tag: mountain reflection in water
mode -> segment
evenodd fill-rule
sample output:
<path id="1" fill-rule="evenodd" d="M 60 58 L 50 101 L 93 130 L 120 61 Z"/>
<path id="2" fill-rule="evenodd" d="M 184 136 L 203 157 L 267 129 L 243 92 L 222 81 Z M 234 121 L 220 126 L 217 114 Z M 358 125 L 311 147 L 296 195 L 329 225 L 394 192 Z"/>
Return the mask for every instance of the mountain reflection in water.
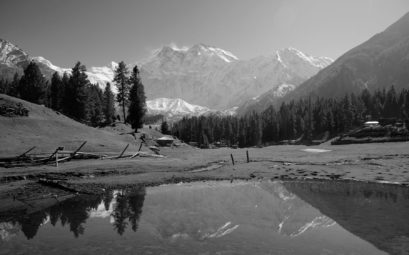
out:
<path id="1" fill-rule="evenodd" d="M 351 254 L 408 254 L 409 226 L 407 216 L 409 212 L 409 192 L 407 188 L 392 185 L 339 182 L 310 181 L 306 182 L 214 182 L 168 185 L 130 191 L 108 191 L 102 196 L 78 196 L 50 207 L 39 210 L 28 215 L 17 215 L 10 218 L 0 218 L 0 254 L 20 253 L 41 254 L 146 254 Z"/>

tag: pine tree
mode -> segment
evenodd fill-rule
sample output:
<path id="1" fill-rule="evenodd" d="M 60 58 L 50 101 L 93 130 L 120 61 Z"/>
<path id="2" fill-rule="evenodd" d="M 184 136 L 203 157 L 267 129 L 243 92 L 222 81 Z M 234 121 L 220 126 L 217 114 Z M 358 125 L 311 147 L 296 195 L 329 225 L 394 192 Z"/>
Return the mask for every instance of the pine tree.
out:
<path id="1" fill-rule="evenodd" d="M 115 71 L 115 73 L 113 81 L 117 87 L 118 91 L 117 98 L 117 102 L 121 104 L 122 108 L 123 116 L 123 120 L 125 124 L 126 122 L 126 111 L 125 107 L 127 106 L 128 102 L 130 87 L 129 79 L 128 74 L 129 76 L 129 71 L 124 62 L 122 61 L 121 61 Z"/>
<path id="2" fill-rule="evenodd" d="M 103 98 L 103 105 L 104 105 L 103 109 L 105 120 L 105 124 L 109 125 L 110 124 L 114 121 L 115 117 L 115 110 L 114 99 L 114 95 L 111 90 L 111 84 L 108 82 L 105 88 Z"/>
<path id="3" fill-rule="evenodd" d="M 161 125 L 161 133 L 164 134 L 169 134 L 169 127 L 167 121 L 163 121 Z"/>
<path id="4" fill-rule="evenodd" d="M 0 93 L 5 94 L 7 94 L 9 83 L 8 85 L 8 81 L 3 78 L 3 79 L 0 80 Z"/>
<path id="5" fill-rule="evenodd" d="M 87 100 L 86 89 L 89 84 L 88 78 L 86 74 L 86 67 L 79 62 L 77 62 L 75 66 L 72 68 L 72 72 L 70 77 L 69 77 L 67 86 L 65 87 L 64 100 L 64 113 L 71 117 L 81 121 L 85 120 L 86 116 L 86 106 Z"/>
<path id="6" fill-rule="evenodd" d="M 97 86 L 99 85 L 92 85 L 87 88 L 87 94 L 86 115 L 86 120 L 88 124 L 95 127 L 100 125 L 102 124 L 103 116 L 103 102 L 102 104 L 103 98 L 103 94 L 102 90 Z"/>
<path id="7" fill-rule="evenodd" d="M 46 90 L 47 86 L 46 80 L 40 70 L 37 64 L 32 61 L 27 67 L 24 71 L 24 73 L 19 83 L 18 88 L 18 92 L 21 98 L 30 102 L 36 103 L 37 104 L 41 104 L 45 103 Z"/>
<path id="8" fill-rule="evenodd" d="M 13 79 L 9 85 L 9 86 L 6 92 L 7 92 L 8 95 L 16 97 L 19 97 L 19 90 L 18 92 L 20 80 L 18 74 L 19 73 L 15 73 L 13 77 Z"/>
<path id="9" fill-rule="evenodd" d="M 55 110 L 60 111 L 62 106 L 62 102 L 64 94 L 64 89 L 63 82 L 58 72 L 55 72 L 52 77 L 51 79 L 50 96 L 50 104 L 51 108 Z"/>
<path id="10" fill-rule="evenodd" d="M 397 117 L 396 116 L 399 110 L 398 103 L 398 101 L 395 89 L 394 90 L 394 86 L 391 86 L 391 87 L 386 94 L 386 96 L 383 111 L 383 116 L 387 118 Z"/>
<path id="11" fill-rule="evenodd" d="M 132 71 L 129 81 L 132 86 L 129 96 L 130 105 L 128 111 L 128 120 L 132 127 L 136 130 L 142 127 L 143 123 L 143 118 L 146 112 L 146 99 L 143 85 L 140 80 L 139 71 L 137 66 L 135 66 Z"/>

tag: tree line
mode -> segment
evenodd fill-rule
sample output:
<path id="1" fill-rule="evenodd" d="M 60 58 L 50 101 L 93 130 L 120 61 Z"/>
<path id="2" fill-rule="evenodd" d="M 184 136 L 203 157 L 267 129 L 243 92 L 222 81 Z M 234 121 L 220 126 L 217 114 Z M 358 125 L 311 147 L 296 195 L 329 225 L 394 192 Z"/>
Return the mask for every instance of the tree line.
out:
<path id="1" fill-rule="evenodd" d="M 407 120 L 409 115 L 409 90 L 403 90 L 398 93 L 392 85 L 388 90 L 377 90 L 372 93 L 366 89 L 359 94 L 348 94 L 340 98 L 305 98 L 285 103 L 278 107 L 271 106 L 261 113 L 253 112 L 242 117 L 232 116 L 222 116 L 214 115 L 194 117 L 186 117 L 172 125 L 171 132 L 185 142 L 194 142 L 201 146 L 206 146 L 210 143 L 222 142 L 229 146 L 235 145 L 242 147 L 276 144 L 290 140 L 295 140 L 305 143 L 311 143 L 313 139 L 322 139 L 325 135 L 329 138 L 346 132 L 361 125 L 367 120 L 378 120 L 382 118 L 391 118 Z"/>
<path id="2" fill-rule="evenodd" d="M 138 67 L 134 67 L 130 75 L 127 67 L 124 62 L 120 62 L 118 66 L 115 70 L 115 75 L 113 82 L 119 90 L 116 99 L 112 91 L 111 85 L 108 81 L 103 91 L 97 84 L 91 84 L 86 73 L 86 66 L 77 61 L 70 74 L 65 72 L 62 76 L 57 72 L 53 74 L 50 81 L 46 79 L 36 63 L 31 61 L 25 69 L 21 78 L 16 73 L 11 81 L 0 79 L 0 93 L 3 93 L 26 100 L 30 102 L 43 105 L 60 112 L 76 120 L 94 127 L 112 124 L 116 120 L 121 118 L 115 111 L 115 102 L 118 102 L 122 107 L 122 120 L 130 124 L 135 129 L 140 128 L 143 123 L 143 118 L 146 112 L 146 99 L 143 85 L 140 78 Z"/>

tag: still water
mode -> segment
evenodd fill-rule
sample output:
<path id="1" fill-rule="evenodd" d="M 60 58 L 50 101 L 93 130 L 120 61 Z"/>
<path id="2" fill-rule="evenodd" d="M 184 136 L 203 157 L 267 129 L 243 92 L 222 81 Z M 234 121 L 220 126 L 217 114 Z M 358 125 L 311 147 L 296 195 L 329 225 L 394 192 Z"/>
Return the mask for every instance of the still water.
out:
<path id="1" fill-rule="evenodd" d="M 185 184 L 167 185 L 130 191 L 122 190 L 108 191 L 102 196 L 78 196 L 47 208 L 43 208 L 28 215 L 22 214 L 0 218 L 0 254 L 315 254 L 409 254 L 409 192 L 407 188 L 383 184 L 361 184 L 353 182 L 311 182 L 205 182 Z"/>

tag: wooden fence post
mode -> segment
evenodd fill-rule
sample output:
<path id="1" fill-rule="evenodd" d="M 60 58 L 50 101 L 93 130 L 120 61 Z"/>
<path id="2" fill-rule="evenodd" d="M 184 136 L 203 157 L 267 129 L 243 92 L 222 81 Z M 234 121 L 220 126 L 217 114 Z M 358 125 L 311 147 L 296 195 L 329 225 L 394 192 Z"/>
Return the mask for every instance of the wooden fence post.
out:
<path id="1" fill-rule="evenodd" d="M 247 163 L 249 163 L 250 162 L 249 155 L 248 149 L 247 151 L 246 149 Z"/>
<path id="2" fill-rule="evenodd" d="M 234 159 L 232 154 L 229 156 L 231 156 L 232 164 L 235 165 Z"/>

